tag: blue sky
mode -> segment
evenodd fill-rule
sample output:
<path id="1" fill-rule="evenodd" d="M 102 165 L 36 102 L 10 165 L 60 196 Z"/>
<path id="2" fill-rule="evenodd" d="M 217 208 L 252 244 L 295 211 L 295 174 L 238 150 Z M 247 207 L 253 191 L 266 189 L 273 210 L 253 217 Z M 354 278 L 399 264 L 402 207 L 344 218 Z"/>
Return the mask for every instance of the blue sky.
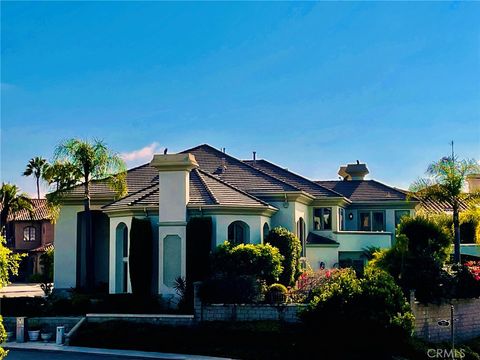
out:
<path id="1" fill-rule="evenodd" d="M 59 2 L 1 2 L 1 180 L 17 183 L 26 191 L 34 193 L 34 181 L 20 176 L 29 158 L 40 155 L 50 159 L 54 148 L 62 139 L 75 137 L 104 139 L 111 148 L 123 154 L 130 165 L 149 161 L 152 153 L 167 147 L 173 152 L 204 143 L 226 148 L 229 154 L 242 158 L 251 158 L 251 152 L 314 179 L 335 179 L 339 165 L 358 160 L 367 162 L 373 178 L 405 188 L 425 170 L 428 163 L 449 153 L 449 140 L 455 140 L 457 153 L 464 158 L 480 159 L 480 3 L 446 2 L 261 3 Z"/>

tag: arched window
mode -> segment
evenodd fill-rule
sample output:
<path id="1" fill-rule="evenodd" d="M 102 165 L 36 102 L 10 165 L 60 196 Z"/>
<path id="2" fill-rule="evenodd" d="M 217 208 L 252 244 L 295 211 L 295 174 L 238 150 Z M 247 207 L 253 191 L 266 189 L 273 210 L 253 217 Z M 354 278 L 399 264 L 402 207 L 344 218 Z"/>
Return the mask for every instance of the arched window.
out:
<path id="1" fill-rule="evenodd" d="M 306 228 L 305 223 L 303 218 L 299 218 L 299 219 L 297 222 L 297 236 L 299 239 L 302 247 L 301 256 L 304 257 L 306 256 L 306 251 L 305 244 L 306 236 L 305 238 Z"/>
<path id="2" fill-rule="evenodd" d="M 23 236 L 23 240 L 27 242 L 31 242 L 36 241 L 36 228 L 32 226 L 28 226 L 24 228 Z"/>
<path id="3" fill-rule="evenodd" d="M 128 231 L 128 227 L 123 223 L 119 223 L 116 229 L 116 293 L 126 293 L 128 290 L 128 258 L 129 254 Z"/>
<path id="4" fill-rule="evenodd" d="M 268 223 L 265 222 L 263 228 L 263 241 L 265 241 L 268 236 L 269 232 L 270 232 L 270 228 L 268 224 Z"/>
<path id="5" fill-rule="evenodd" d="M 245 222 L 241 221 L 233 221 L 228 227 L 228 241 L 233 244 L 236 245 L 243 243 L 248 243 L 249 241 L 249 227 Z"/>

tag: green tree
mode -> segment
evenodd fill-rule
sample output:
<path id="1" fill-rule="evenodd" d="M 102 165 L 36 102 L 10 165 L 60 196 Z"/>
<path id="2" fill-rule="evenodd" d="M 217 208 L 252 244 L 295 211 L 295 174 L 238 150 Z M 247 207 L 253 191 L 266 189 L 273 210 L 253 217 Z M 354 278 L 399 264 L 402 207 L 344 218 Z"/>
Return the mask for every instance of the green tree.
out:
<path id="1" fill-rule="evenodd" d="M 109 150 L 103 141 L 97 140 L 92 141 L 76 139 L 69 139 L 57 146 L 54 153 L 54 160 L 72 168 L 83 183 L 84 191 L 85 229 L 87 254 L 93 254 L 93 243 L 90 189 L 92 180 L 107 180 L 109 186 L 115 192 L 116 196 L 123 196 L 127 193 L 126 174 L 126 165 L 119 155 Z M 86 283 L 89 290 L 93 289 L 94 273 L 94 264 L 92 256 L 89 256 L 87 260 L 86 277 Z"/>
<path id="2" fill-rule="evenodd" d="M 418 195 L 422 198 L 445 202 L 451 206 L 453 211 L 454 239 L 454 259 L 455 263 L 461 263 L 460 246 L 461 239 L 460 234 L 459 209 L 461 201 L 469 201 L 480 198 L 479 192 L 471 193 L 462 192 L 468 176 L 480 172 L 480 167 L 475 160 L 459 160 L 453 155 L 449 157 L 445 157 L 440 160 L 429 165 L 426 172 L 428 178 L 419 179 L 411 185 L 410 190 Z"/>
<path id="3" fill-rule="evenodd" d="M 30 159 L 27 165 L 25 170 L 22 175 L 25 176 L 34 176 L 36 180 L 37 196 L 38 199 L 40 199 L 40 179 L 44 177 L 43 176 L 45 171 L 48 166 L 47 160 L 41 157 L 35 157 L 31 159 Z"/>
<path id="4" fill-rule="evenodd" d="M 62 190 L 68 189 L 77 184 L 82 175 L 78 171 L 77 167 L 71 163 L 65 163 L 56 161 L 52 164 L 47 166 L 43 174 L 43 178 L 50 186 L 54 185 L 54 192 L 60 192 L 60 194 Z"/>
<path id="5" fill-rule="evenodd" d="M 283 285 L 288 286 L 294 285 L 301 271 L 300 266 L 301 244 L 297 236 L 283 227 L 274 227 L 269 233 L 265 241 L 278 249 L 285 259 L 282 262 L 283 271 L 279 280 Z"/>
<path id="6" fill-rule="evenodd" d="M 7 230 L 7 224 L 8 216 L 11 215 L 20 210 L 25 209 L 29 211 L 33 211 L 33 207 L 30 197 L 25 193 L 21 193 L 19 188 L 15 185 L 7 183 L 2 183 L 0 190 L 0 203 L 1 207 L 0 216 L 0 232 L 8 237 Z"/>

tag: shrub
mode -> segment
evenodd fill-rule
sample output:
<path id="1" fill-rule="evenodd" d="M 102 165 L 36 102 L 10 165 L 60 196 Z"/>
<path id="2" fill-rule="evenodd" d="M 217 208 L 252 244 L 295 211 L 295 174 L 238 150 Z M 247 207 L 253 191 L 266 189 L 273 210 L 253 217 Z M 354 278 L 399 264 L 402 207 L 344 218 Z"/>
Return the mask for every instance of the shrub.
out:
<path id="1" fill-rule="evenodd" d="M 276 283 L 269 286 L 266 294 L 266 298 L 268 302 L 273 303 L 282 303 L 286 302 L 287 298 L 288 290 L 283 284 Z"/>
<path id="2" fill-rule="evenodd" d="M 480 261 L 468 261 L 457 269 L 455 269 L 454 288 L 454 297 L 459 298 L 471 298 L 480 297 Z"/>
<path id="3" fill-rule="evenodd" d="M 269 283 L 277 281 L 283 269 L 281 265 L 283 258 L 278 249 L 268 244 L 241 244 L 234 246 L 227 241 L 218 247 L 212 256 L 212 266 L 213 273 L 224 277 L 245 276 L 254 276 Z"/>
<path id="4" fill-rule="evenodd" d="M 444 263 L 448 257 L 450 250 L 451 238 L 444 228 L 437 225 L 434 221 L 422 216 L 410 217 L 403 218 L 398 228 L 398 233 L 405 235 L 408 239 L 408 253 L 414 256 L 422 256 L 426 253 L 431 254 L 435 260 Z"/>
<path id="5" fill-rule="evenodd" d="M 414 318 L 408 303 L 401 290 L 390 275 L 382 270 L 367 268 L 363 279 L 358 279 L 353 269 L 343 269 L 330 279 L 320 284 L 317 293 L 308 305 L 307 309 L 301 313 L 301 317 L 308 327 L 315 329 L 321 324 L 323 328 L 328 329 L 325 336 L 334 336 L 339 334 L 348 342 L 360 341 L 365 345 L 377 344 L 388 349 L 401 338 L 409 337 L 413 331 Z M 359 333 L 368 333 L 368 337 L 358 337 Z"/>
<path id="6" fill-rule="evenodd" d="M 130 233 L 130 244 L 129 259 L 130 275 L 132 290 L 133 294 L 146 295 L 150 294 L 151 290 L 153 267 L 152 255 L 153 249 L 153 238 L 150 220 L 146 219 L 133 218 L 132 221 Z"/>
<path id="7" fill-rule="evenodd" d="M 53 282 L 54 268 L 54 251 L 53 247 L 51 247 L 43 254 L 41 255 L 40 259 L 40 263 L 43 268 L 43 270 L 42 268 L 44 280 L 42 281 L 46 283 L 48 282 L 49 283 Z"/>
<path id="8" fill-rule="evenodd" d="M 236 276 L 222 277 L 224 276 L 214 277 L 203 282 L 199 294 L 202 301 L 206 303 L 254 303 L 262 301 L 263 288 L 264 284 L 253 276 L 245 275 Z"/>
<path id="9" fill-rule="evenodd" d="M 422 302 L 437 302 L 442 299 L 449 296 L 451 277 L 443 268 L 449 252 L 451 241 L 446 230 L 429 218 L 418 216 L 414 218 L 403 218 L 398 228 L 396 242 L 392 248 L 375 253 L 373 260 L 369 262 L 369 267 L 375 267 L 387 271 L 403 289 L 405 294 L 409 294 L 410 290 L 415 290 L 417 299 Z"/>
<path id="10" fill-rule="evenodd" d="M 300 266 L 301 246 L 300 240 L 293 233 L 282 227 L 274 227 L 269 233 L 265 241 L 266 242 L 279 249 L 280 253 L 284 258 L 282 262 L 283 270 L 282 274 L 280 276 L 280 282 L 286 286 L 292 286 L 295 282 L 300 274 L 301 270 Z"/>
<path id="11" fill-rule="evenodd" d="M 465 211 L 460 213 L 459 222 L 460 220 L 460 234 L 462 243 L 467 243 L 472 244 L 480 241 L 479 237 L 480 235 L 480 209 L 474 208 Z"/>
<path id="12" fill-rule="evenodd" d="M 330 280 L 343 270 L 335 269 L 328 270 L 320 269 L 316 271 L 308 270 L 301 273 L 297 281 L 296 286 L 294 290 L 290 292 L 290 296 L 292 300 L 297 303 L 309 303 L 322 287 L 323 284 Z"/>

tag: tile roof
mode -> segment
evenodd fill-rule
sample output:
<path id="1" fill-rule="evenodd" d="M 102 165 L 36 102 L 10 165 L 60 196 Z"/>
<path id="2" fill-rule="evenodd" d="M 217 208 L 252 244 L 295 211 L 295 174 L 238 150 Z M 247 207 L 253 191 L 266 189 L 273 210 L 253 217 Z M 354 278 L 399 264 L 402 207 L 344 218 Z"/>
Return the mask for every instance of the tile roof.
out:
<path id="1" fill-rule="evenodd" d="M 148 164 L 146 164 L 127 170 L 127 185 L 129 194 L 137 192 L 151 185 L 156 181 L 158 182 L 158 171 Z M 98 197 L 102 196 L 114 198 L 114 192 L 109 187 L 106 180 L 92 180 L 90 190 L 93 197 L 98 196 Z M 69 196 L 76 196 L 83 197 L 84 193 L 83 185 L 79 184 L 72 188 L 68 193 Z"/>
<path id="2" fill-rule="evenodd" d="M 350 180 L 348 181 L 342 180 L 332 181 L 315 181 L 316 183 L 339 193 L 351 200 L 353 202 L 389 201 L 407 201 L 407 195 L 403 192 L 399 190 L 381 183 L 374 180 Z"/>
<path id="3" fill-rule="evenodd" d="M 47 203 L 47 199 L 31 199 L 33 207 L 33 212 L 31 213 L 26 210 L 21 210 L 9 215 L 7 221 L 36 221 L 49 220 L 51 219 L 51 215 L 48 209 Z M 1 203 L 0 208 L 2 208 Z"/>
<path id="4" fill-rule="evenodd" d="M 431 199 L 427 199 L 421 198 L 417 195 L 417 199 L 418 197 L 420 201 L 420 208 L 425 211 L 431 213 L 453 212 L 453 208 L 452 207 L 449 203 L 435 200 Z M 468 209 L 468 205 L 465 201 L 461 201 L 459 205 L 460 211 L 464 211 Z"/>
<path id="5" fill-rule="evenodd" d="M 301 191 L 297 187 L 256 169 L 248 164 L 229 155 L 206 144 L 204 144 L 184 151 L 181 153 L 190 153 L 194 155 L 196 160 L 199 165 L 200 169 L 209 173 L 217 175 L 220 179 L 244 191 L 251 193 L 270 193 L 290 191 Z M 222 164 L 225 164 L 225 168 L 222 170 Z"/>
<path id="6" fill-rule="evenodd" d="M 319 184 L 272 163 L 265 160 L 244 160 L 244 163 L 248 164 L 255 168 L 276 178 L 316 197 L 343 197 L 343 195 L 332 189 L 330 189 Z"/>
<path id="7" fill-rule="evenodd" d="M 232 206 L 259 207 L 272 208 L 269 204 L 225 182 L 214 175 L 200 169 L 195 169 L 190 172 L 190 200 L 188 205 L 206 206 L 209 205 Z M 159 198 L 158 178 L 157 180 L 144 189 L 138 191 L 110 204 L 104 206 L 103 208 L 107 210 L 116 209 L 131 206 L 158 206 Z"/>
<path id="8" fill-rule="evenodd" d="M 317 234 L 310 232 L 308 235 L 306 240 L 307 244 L 311 244 L 328 245 L 339 245 L 339 242 L 338 242 L 334 240 Z"/>

